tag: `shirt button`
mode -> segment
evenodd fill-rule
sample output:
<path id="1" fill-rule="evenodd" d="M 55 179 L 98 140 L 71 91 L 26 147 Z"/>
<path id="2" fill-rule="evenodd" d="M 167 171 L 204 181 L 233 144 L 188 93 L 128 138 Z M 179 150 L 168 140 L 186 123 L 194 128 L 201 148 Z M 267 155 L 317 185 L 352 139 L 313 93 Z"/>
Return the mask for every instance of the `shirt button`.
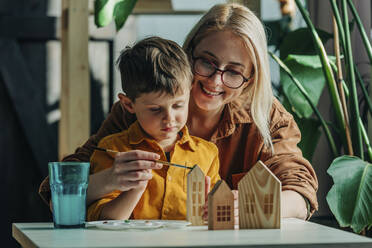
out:
<path id="1" fill-rule="evenodd" d="M 171 181 L 172 177 L 171 179 L 171 176 L 168 176 L 168 181 Z"/>
<path id="2" fill-rule="evenodd" d="M 166 210 L 165 208 L 164 213 L 166 216 L 169 212 L 169 210 L 167 209 Z"/>

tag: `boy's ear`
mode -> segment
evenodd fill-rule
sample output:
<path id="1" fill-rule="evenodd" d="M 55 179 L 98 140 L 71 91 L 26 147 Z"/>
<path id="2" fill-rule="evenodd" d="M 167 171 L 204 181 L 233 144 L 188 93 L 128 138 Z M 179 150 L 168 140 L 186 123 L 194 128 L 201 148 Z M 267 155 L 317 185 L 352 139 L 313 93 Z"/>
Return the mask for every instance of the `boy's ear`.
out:
<path id="1" fill-rule="evenodd" d="M 132 100 L 122 93 L 119 93 L 118 95 L 120 102 L 121 105 L 124 109 L 133 114 L 134 113 L 135 113 Z"/>

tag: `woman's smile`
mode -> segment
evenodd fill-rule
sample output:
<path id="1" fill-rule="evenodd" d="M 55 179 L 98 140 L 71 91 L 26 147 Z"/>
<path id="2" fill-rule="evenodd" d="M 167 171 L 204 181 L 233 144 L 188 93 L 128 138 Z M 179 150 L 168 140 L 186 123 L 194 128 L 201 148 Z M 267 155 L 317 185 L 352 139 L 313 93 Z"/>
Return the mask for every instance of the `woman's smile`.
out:
<path id="1" fill-rule="evenodd" d="M 198 81 L 200 87 L 202 91 L 206 95 L 210 97 L 214 97 L 224 94 L 224 91 L 222 90 L 215 90 L 209 89 L 206 87 L 199 81 L 199 83 Z"/>

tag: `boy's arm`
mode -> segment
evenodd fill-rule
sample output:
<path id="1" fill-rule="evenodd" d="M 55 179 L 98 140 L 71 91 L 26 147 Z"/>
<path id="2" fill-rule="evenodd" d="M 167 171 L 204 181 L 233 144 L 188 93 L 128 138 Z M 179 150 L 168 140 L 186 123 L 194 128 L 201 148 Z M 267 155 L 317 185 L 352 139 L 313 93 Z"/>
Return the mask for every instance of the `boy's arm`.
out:
<path id="1" fill-rule="evenodd" d="M 130 216 L 141 197 L 147 185 L 147 181 L 143 182 L 142 183 L 141 187 L 122 192 L 118 190 L 116 190 L 106 195 L 102 198 L 96 201 L 89 206 L 87 210 L 87 221 L 95 221 L 105 219 L 128 219 Z"/>
<path id="2" fill-rule="evenodd" d="M 105 204 L 102 208 L 101 214 L 100 215 L 100 219 L 108 219 L 106 220 L 119 219 L 124 220 L 128 219 L 131 215 L 138 202 L 141 198 L 144 191 L 146 187 L 142 187 L 144 188 L 138 188 L 123 192 L 115 199 Z M 147 185 L 147 182 L 144 184 Z"/>

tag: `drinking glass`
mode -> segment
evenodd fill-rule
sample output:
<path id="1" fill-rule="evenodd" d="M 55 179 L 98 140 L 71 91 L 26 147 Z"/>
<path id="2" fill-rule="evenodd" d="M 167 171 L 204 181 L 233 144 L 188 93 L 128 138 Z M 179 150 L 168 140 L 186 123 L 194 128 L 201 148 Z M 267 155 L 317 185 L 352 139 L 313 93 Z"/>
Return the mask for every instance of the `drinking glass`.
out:
<path id="1" fill-rule="evenodd" d="M 88 184 L 89 172 L 90 163 L 86 162 L 48 162 L 50 186 L 52 199 L 53 216 L 54 228 L 80 228 L 85 226 L 86 210 L 86 192 Z"/>

